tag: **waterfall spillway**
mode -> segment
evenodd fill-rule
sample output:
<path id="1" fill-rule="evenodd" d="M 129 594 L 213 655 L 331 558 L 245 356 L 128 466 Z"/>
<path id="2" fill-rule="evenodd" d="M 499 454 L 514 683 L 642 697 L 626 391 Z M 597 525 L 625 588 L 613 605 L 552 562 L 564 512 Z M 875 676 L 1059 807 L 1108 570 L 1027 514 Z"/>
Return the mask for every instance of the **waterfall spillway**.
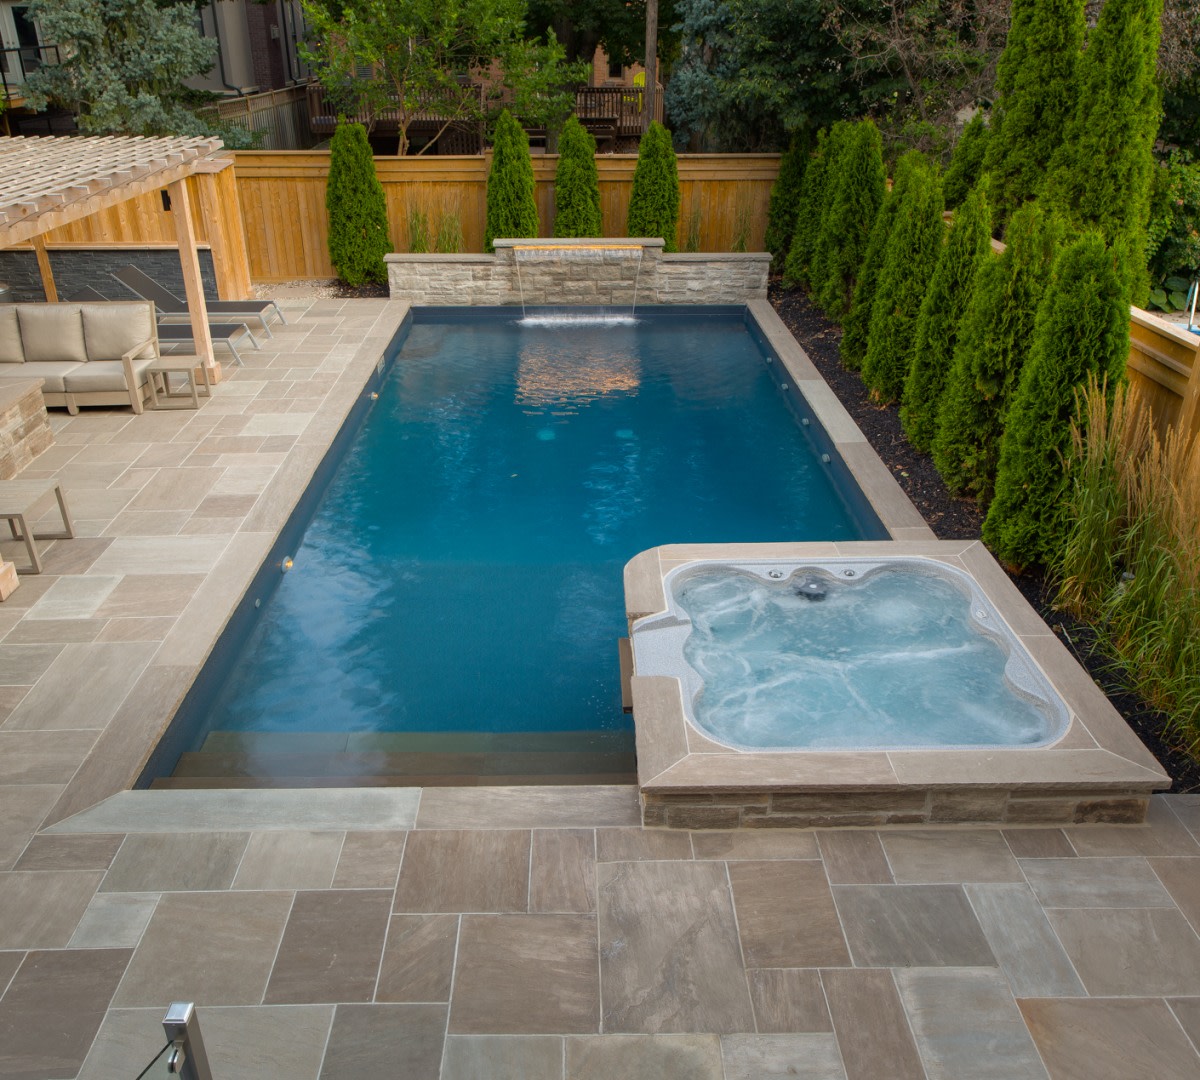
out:
<path id="1" fill-rule="evenodd" d="M 557 244 L 551 242 L 513 245 L 513 255 L 521 298 L 522 316 L 519 325 L 533 327 L 572 326 L 636 326 L 636 306 L 643 252 L 643 245 L 634 243 Z M 567 261 L 604 261 L 615 253 L 631 259 L 636 263 L 632 301 L 629 313 L 611 312 L 529 315 L 526 310 L 521 267 L 522 262 Z"/>

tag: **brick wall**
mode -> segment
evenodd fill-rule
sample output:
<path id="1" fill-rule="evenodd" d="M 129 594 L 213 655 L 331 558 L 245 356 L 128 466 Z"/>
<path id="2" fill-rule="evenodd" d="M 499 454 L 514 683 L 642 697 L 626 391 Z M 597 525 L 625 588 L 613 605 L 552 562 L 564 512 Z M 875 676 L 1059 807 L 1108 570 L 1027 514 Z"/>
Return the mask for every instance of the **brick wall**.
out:
<path id="1" fill-rule="evenodd" d="M 245 9 L 248 31 L 250 53 L 255 81 L 261 90 L 282 88 L 288 83 L 278 40 L 270 38 L 271 25 L 278 25 L 279 13 L 276 5 L 247 4 Z"/>

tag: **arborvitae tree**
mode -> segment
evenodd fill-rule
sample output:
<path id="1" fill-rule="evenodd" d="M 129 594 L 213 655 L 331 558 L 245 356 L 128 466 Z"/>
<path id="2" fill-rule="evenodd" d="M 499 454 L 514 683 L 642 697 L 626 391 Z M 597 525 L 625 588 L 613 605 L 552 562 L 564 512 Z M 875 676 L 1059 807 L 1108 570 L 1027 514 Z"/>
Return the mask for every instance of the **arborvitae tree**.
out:
<path id="1" fill-rule="evenodd" d="M 821 234 L 818 241 L 820 280 L 813 280 L 814 295 L 826 314 L 835 321 L 841 321 L 849 311 L 857 279 L 861 271 L 874 224 L 886 194 L 886 174 L 882 157 L 882 139 L 873 121 L 864 120 L 852 127 L 847 146 L 827 175 L 826 185 L 828 209 L 823 217 Z"/>
<path id="2" fill-rule="evenodd" d="M 909 151 L 900 158 L 895 167 L 892 188 L 887 194 L 873 225 L 854 293 L 849 313 L 844 322 L 839 354 L 844 366 L 853 370 L 860 368 L 867 352 L 872 310 L 889 238 L 896 219 L 898 207 L 905 196 L 909 180 L 914 170 L 928 168 L 928 159 L 918 151 Z"/>
<path id="3" fill-rule="evenodd" d="M 986 152 L 989 130 L 985 122 L 983 111 L 979 109 L 965 126 L 955 146 L 951 161 L 943 177 L 943 192 L 946 208 L 953 209 L 961 205 L 970 190 L 976 186 L 983 169 L 983 160 Z"/>
<path id="4" fill-rule="evenodd" d="M 793 136 L 787 150 L 782 156 L 778 176 L 771 190 L 764 247 L 772 254 L 772 269 L 780 273 L 789 250 L 804 176 L 816 140 L 809 128 Z"/>
<path id="5" fill-rule="evenodd" d="M 338 275 L 349 285 L 358 286 L 366 282 L 386 283 L 387 275 L 383 257 L 393 250 L 389 235 L 384 191 L 377 178 L 372 154 L 365 128 L 360 124 L 338 124 L 331 142 L 329 171 L 325 199 L 329 223 L 328 246 L 331 261 Z"/>
<path id="6" fill-rule="evenodd" d="M 981 266 L 966 315 L 960 325 L 952 364 L 941 398 L 932 450 L 934 463 L 951 493 L 972 494 L 985 505 L 990 501 L 999 459 L 999 448 L 1010 405 L 1031 346 L 1036 314 L 1065 234 L 1060 220 L 1045 213 L 1035 201 L 1019 209 L 1010 219 L 1005 250 L 999 257 L 988 257 Z"/>
<path id="7" fill-rule="evenodd" d="M 1011 23 L 1006 45 L 997 66 L 996 95 L 983 169 L 989 176 L 988 192 L 997 228 L 1003 226 L 1014 211 L 1040 191 L 1052 156 L 1063 140 L 1065 128 L 1074 114 L 1077 98 L 1076 70 L 1085 34 L 1085 0 L 1013 0 Z"/>
<path id="8" fill-rule="evenodd" d="M 1091 374 L 1114 389 L 1124 377 L 1129 348 L 1129 299 L 1126 269 L 1119 254 L 1106 246 L 1100 233 L 1088 233 L 1063 249 L 1055 262 L 1050 283 L 1038 311 L 1032 349 L 1011 408 L 1002 441 L 995 495 L 983 527 L 983 537 L 1000 560 L 1012 566 L 1050 565 L 1063 542 L 1071 423 L 1076 411 L 1076 394 Z"/>
<path id="9" fill-rule="evenodd" d="M 627 235 L 631 237 L 663 237 L 664 252 L 677 252 L 677 235 L 680 206 L 680 192 L 676 157 L 669 130 L 653 120 L 640 141 L 638 159 L 633 178 L 627 218 Z"/>
<path id="10" fill-rule="evenodd" d="M 846 155 L 850 152 L 855 124 L 840 120 L 832 126 L 826 146 L 824 175 L 811 220 L 805 224 L 798 217 L 797 232 L 804 228 L 810 229 L 805 241 L 808 263 L 804 270 L 810 293 L 815 299 L 820 286 L 826 275 L 826 264 L 832 254 L 833 244 L 826 239 L 825 224 L 832 211 L 837 192 L 835 185 L 842 172 Z"/>
<path id="11" fill-rule="evenodd" d="M 1163 0 L 1106 0 L 1078 68 L 1079 89 L 1076 110 L 1052 159 L 1042 199 L 1077 228 L 1097 227 L 1110 245 L 1122 243 L 1139 257 L 1129 265 L 1134 277 L 1134 302 L 1143 303 L 1149 286 L 1143 255 L 1149 218 L 1154 144 L 1161 114 L 1155 64 L 1160 40 Z"/>
<path id="12" fill-rule="evenodd" d="M 820 216 L 829 161 L 830 131 L 822 130 L 817 134 L 815 147 L 805 170 L 797 205 L 790 244 L 784 264 L 783 284 L 790 287 L 807 281 L 809 265 L 819 232 Z"/>
<path id="13" fill-rule="evenodd" d="M 928 452 L 936 433 L 938 407 L 953 358 L 960 325 L 971 299 L 978 267 L 985 258 L 990 258 L 990 208 L 980 189 L 973 189 L 956 214 L 947 238 L 945 248 L 921 305 L 917 322 L 912 364 L 904 387 L 900 416 L 908 440 L 918 450 Z"/>
<path id="14" fill-rule="evenodd" d="M 527 136 L 520 123 L 505 109 L 498 119 L 493 140 L 493 157 L 488 177 L 486 199 L 485 252 L 494 252 L 494 240 L 498 238 L 532 238 L 537 236 L 539 228 L 533 172 Z"/>
<path id="15" fill-rule="evenodd" d="M 888 402 L 900 399 L 912 363 L 917 317 L 944 246 L 945 234 L 940 179 L 932 167 L 915 169 L 903 200 L 898 206 L 896 223 L 891 233 L 873 304 L 867 353 L 863 362 L 863 378 L 877 399 Z"/>
<path id="16" fill-rule="evenodd" d="M 595 159 L 596 141 L 575 116 L 571 116 L 564 125 L 559 137 L 558 150 L 559 156 L 555 176 L 555 207 L 554 236 L 563 238 L 580 237 L 601 237 L 602 223 L 598 174 Z"/>

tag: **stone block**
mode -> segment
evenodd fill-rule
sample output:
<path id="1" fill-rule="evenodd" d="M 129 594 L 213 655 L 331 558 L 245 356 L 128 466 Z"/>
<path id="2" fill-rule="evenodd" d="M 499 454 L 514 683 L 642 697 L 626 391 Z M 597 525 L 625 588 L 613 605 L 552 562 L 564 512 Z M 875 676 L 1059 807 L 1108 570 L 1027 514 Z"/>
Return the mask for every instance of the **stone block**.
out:
<path id="1" fill-rule="evenodd" d="M 931 796 L 929 821 L 939 823 L 992 822 L 1004 821 L 1004 812 L 1009 793 L 1002 790 L 981 790 L 956 792 L 933 792 Z"/>
<path id="2" fill-rule="evenodd" d="M 667 814 L 667 823 L 669 827 L 691 829 L 726 829 L 737 828 L 741 823 L 741 811 L 739 807 L 695 806 L 677 805 L 669 808 Z"/>
<path id="3" fill-rule="evenodd" d="M 1084 800 L 1076 804 L 1074 822 L 1079 823 L 1137 824 L 1144 821 L 1150 803 L 1148 798 L 1137 798 Z"/>

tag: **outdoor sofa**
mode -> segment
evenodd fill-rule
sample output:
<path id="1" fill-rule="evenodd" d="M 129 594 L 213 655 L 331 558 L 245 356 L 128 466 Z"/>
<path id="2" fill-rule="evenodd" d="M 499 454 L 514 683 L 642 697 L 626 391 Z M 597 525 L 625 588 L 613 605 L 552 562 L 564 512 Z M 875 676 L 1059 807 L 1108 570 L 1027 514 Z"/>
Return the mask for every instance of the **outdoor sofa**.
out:
<path id="1" fill-rule="evenodd" d="M 84 302 L 0 304 L 0 379 L 41 379 L 44 402 L 48 406 L 65 406 L 73 416 L 81 405 L 131 405 L 135 413 L 141 413 L 147 390 L 147 368 L 159 358 L 159 343 L 154 305 L 145 301 Z"/>

